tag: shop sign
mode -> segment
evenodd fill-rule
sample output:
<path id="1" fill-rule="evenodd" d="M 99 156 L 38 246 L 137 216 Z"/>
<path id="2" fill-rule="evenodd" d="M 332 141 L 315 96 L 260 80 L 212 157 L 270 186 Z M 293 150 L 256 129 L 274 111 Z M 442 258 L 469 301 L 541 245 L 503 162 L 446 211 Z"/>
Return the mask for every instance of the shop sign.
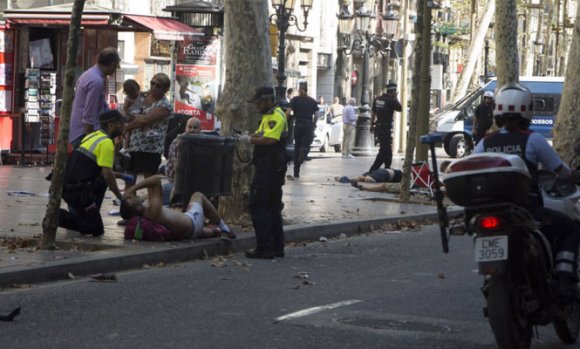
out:
<path id="1" fill-rule="evenodd" d="M 184 40 L 178 43 L 178 48 L 177 63 L 203 65 L 216 65 L 219 52 L 219 38 L 216 36 L 203 36 L 185 35 Z"/>

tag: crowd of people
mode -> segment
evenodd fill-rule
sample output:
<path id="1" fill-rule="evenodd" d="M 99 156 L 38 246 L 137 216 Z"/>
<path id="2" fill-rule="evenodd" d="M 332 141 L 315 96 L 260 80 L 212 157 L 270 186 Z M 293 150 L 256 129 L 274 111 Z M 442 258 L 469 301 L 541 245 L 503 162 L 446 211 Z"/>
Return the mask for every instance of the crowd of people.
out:
<path id="1" fill-rule="evenodd" d="M 193 193 L 188 205 L 181 212 L 170 207 L 178 155 L 178 138 L 173 139 L 167 153 L 165 139 L 172 107 L 166 95 L 171 85 L 169 77 L 163 73 L 154 74 L 146 92 L 135 79 L 128 79 L 123 83 L 124 101 L 120 108 L 111 110 L 105 101 L 106 78 L 115 72 L 121 61 L 115 48 L 105 48 L 99 53 L 96 64 L 83 73 L 76 82 L 71 118 L 71 130 L 69 139 L 72 149 L 65 174 L 63 197 L 69 208 L 59 211 L 59 226 L 95 236 L 104 235 L 103 219 L 100 212 L 107 188 L 111 190 L 120 206 L 121 224 L 137 216 L 164 226 L 183 238 L 225 237 L 231 239 L 236 237 L 220 216 L 211 201 L 199 192 Z M 326 104 L 322 95 L 317 101 L 309 96 L 307 84 L 301 83 L 296 97 L 288 90 L 288 106 L 285 111 L 276 103 L 274 88 L 267 86 L 257 88 L 251 102 L 262 116 L 259 128 L 248 138 L 254 149 L 252 162 L 255 167 L 255 175 L 251 183 L 249 207 L 256 238 L 256 248 L 245 253 L 248 258 L 271 258 L 284 256 L 284 236 L 282 224 L 282 190 L 289 161 L 286 148 L 289 131 L 294 135 L 293 174 L 290 179 L 300 178 L 300 167 L 308 157 L 317 121 L 321 118 L 326 121 L 343 123 L 342 157 L 352 157 L 352 146 L 357 118 L 355 106 L 357 100 L 334 97 L 332 105 Z M 201 132 L 201 121 L 193 116 L 186 122 L 184 134 L 196 134 Z M 377 115 L 380 132 L 387 123 L 379 101 L 373 104 L 373 117 Z M 164 154 L 166 158 L 164 177 L 158 175 Z M 116 182 L 119 177 L 125 181 L 125 187 L 121 190 Z M 137 195 L 138 190 L 146 190 L 147 196 L 142 198 Z M 218 228 L 212 229 L 205 227 L 206 222 Z"/>
<path id="2" fill-rule="evenodd" d="M 183 238 L 198 238 L 218 236 L 234 239 L 235 235 L 219 216 L 215 207 L 201 192 L 193 193 L 188 207 L 182 213 L 165 206 L 174 180 L 174 163 L 176 159 L 176 145 L 172 144 L 167 162 L 168 172 L 168 182 L 165 187 L 161 185 L 160 178 L 157 174 L 162 160 L 168 121 L 172 111 L 171 105 L 166 96 L 171 84 L 169 77 L 163 73 L 156 74 L 151 78 L 149 91 L 142 91 L 139 84 L 133 79 L 126 80 L 122 86 L 126 97 L 120 110 L 110 109 L 105 101 L 106 77 L 113 74 L 121 61 L 115 48 L 106 48 L 98 53 L 97 63 L 82 74 L 76 82 L 71 118 L 69 139 L 72 149 L 66 169 L 62 196 L 69 208 L 59 210 L 59 226 L 95 236 L 104 235 L 103 221 L 100 211 L 107 188 L 111 190 L 121 206 L 122 224 L 134 216 L 141 216 L 176 232 Z M 200 119 L 192 118 L 187 123 L 185 133 L 199 132 L 201 128 Z M 147 199 L 138 198 L 136 194 L 138 189 L 147 189 Z M 209 230 L 204 227 L 206 219 L 219 228 Z M 117 177 L 125 180 L 124 194 L 117 183 Z M 115 169 L 115 157 L 123 157 L 123 163 Z M 135 183 L 137 176 L 143 176 L 143 181 Z"/>

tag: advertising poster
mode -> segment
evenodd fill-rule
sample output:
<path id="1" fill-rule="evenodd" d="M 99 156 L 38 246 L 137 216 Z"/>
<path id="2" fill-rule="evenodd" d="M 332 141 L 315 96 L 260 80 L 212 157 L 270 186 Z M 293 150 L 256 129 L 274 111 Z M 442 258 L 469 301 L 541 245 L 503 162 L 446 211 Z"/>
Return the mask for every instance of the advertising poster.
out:
<path id="1" fill-rule="evenodd" d="M 217 83 L 216 66 L 206 66 L 183 64 L 176 64 L 176 79 L 174 95 L 175 99 L 174 112 L 176 113 L 194 116 L 200 119 L 202 124 L 202 130 L 214 130 L 215 126 L 214 114 Z"/>
<path id="2" fill-rule="evenodd" d="M 219 40 L 217 36 L 209 35 L 204 35 L 200 33 L 200 35 L 186 35 L 183 42 L 178 42 L 178 49 L 175 79 L 174 104 L 174 112 L 182 114 L 194 116 L 200 119 L 203 131 L 213 131 L 216 126 L 215 114 L 214 114 L 219 83 L 217 70 L 219 51 Z"/>

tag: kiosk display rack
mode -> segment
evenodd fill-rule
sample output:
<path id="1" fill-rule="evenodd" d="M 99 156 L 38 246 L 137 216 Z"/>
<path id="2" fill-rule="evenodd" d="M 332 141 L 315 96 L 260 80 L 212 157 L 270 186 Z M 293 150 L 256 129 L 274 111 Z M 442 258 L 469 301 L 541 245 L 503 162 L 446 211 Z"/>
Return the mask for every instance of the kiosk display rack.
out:
<path id="1" fill-rule="evenodd" d="M 46 71 L 38 69 L 28 68 L 25 74 L 25 122 L 29 124 L 36 123 L 40 123 L 40 145 L 47 146 L 53 142 L 54 134 L 55 102 L 56 102 L 56 73 L 51 71 Z M 48 147 L 47 149 L 47 158 L 48 156 Z"/>

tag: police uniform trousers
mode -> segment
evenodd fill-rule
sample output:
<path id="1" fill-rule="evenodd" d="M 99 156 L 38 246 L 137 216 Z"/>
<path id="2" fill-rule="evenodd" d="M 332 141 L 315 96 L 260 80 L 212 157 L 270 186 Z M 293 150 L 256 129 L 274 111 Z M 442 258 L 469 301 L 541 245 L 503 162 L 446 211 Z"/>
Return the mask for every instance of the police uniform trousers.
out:
<path id="1" fill-rule="evenodd" d="M 284 182 L 284 177 L 286 170 L 285 159 L 285 154 L 282 154 L 282 161 L 271 160 L 272 157 L 254 158 L 255 173 L 251 187 L 249 207 L 255 233 L 256 237 L 256 251 L 282 252 L 284 249 L 284 236 L 282 222 L 282 186 Z"/>
<path id="2" fill-rule="evenodd" d="M 580 225 L 564 214 L 560 212 L 545 208 L 540 208 L 535 210 L 534 217 L 541 222 L 541 231 L 550 242 L 554 251 L 555 270 L 556 274 L 561 273 L 566 273 L 578 282 L 577 265 L 577 255 L 580 244 Z"/>
<path id="3" fill-rule="evenodd" d="M 371 167 L 370 166 L 369 172 L 379 169 L 383 163 L 385 168 L 390 168 L 392 163 L 392 131 L 390 127 L 380 126 L 375 129 L 379 140 L 379 150 L 375 160 Z"/>
<path id="4" fill-rule="evenodd" d="M 298 177 L 300 172 L 300 168 L 302 163 L 308 155 L 311 144 L 313 140 L 313 127 L 312 123 L 308 122 L 301 121 L 297 122 L 294 128 L 294 152 L 293 156 L 294 168 L 294 176 Z"/>
<path id="5" fill-rule="evenodd" d="M 80 184 L 65 185 L 62 196 L 65 202 L 69 205 L 70 211 L 60 209 L 59 214 L 59 226 L 68 229 L 76 230 L 83 234 L 92 234 L 97 237 L 104 233 L 104 227 L 100 211 L 103 200 L 107 189 L 107 185 L 105 181 L 101 176 L 97 176 L 88 183 Z"/>

